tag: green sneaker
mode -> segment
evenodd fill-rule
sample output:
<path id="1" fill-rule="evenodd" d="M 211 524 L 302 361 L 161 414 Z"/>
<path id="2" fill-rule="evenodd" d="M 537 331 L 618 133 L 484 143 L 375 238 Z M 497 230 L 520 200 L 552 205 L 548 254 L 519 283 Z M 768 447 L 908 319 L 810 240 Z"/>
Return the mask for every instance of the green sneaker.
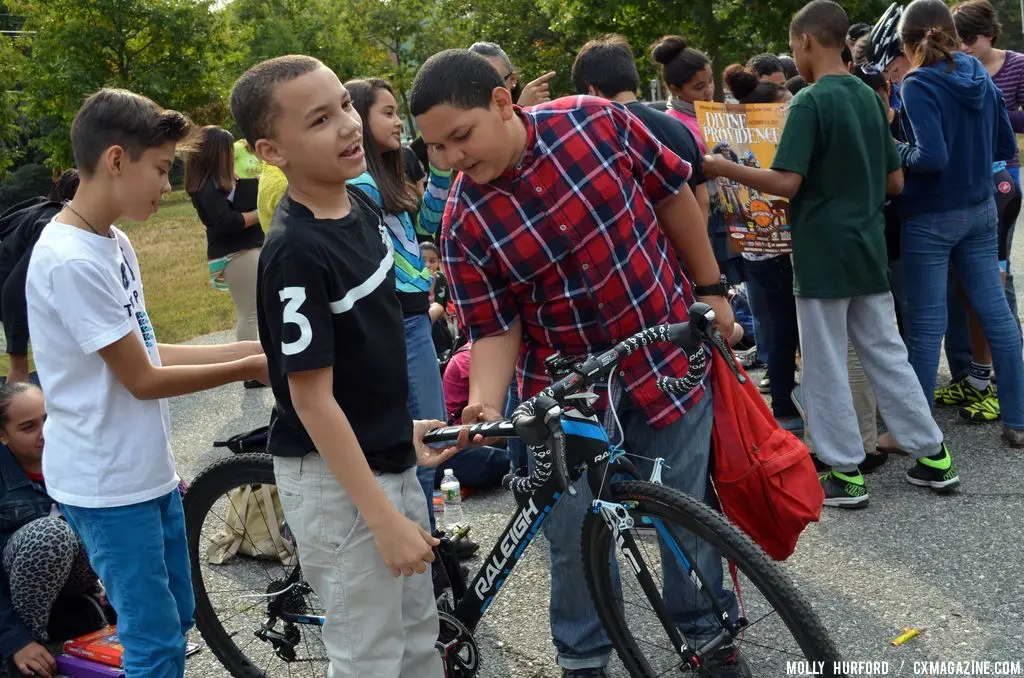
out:
<path id="1" fill-rule="evenodd" d="M 950 493 L 956 490 L 960 483 L 958 472 L 952 460 L 948 446 L 943 443 L 941 452 L 934 456 L 943 455 L 939 460 L 932 457 L 924 457 L 917 459 L 915 465 L 907 471 L 906 478 L 907 482 L 918 487 L 927 487 L 940 494 Z"/>
<path id="2" fill-rule="evenodd" d="M 970 385 L 967 375 L 953 381 L 946 387 L 935 391 L 934 396 L 935 406 L 948 406 L 965 407 L 980 402 L 990 395 L 994 395 L 995 391 L 991 384 L 983 392 Z"/>
<path id="3" fill-rule="evenodd" d="M 1001 420 L 1000 403 L 991 386 L 987 390 L 993 393 L 986 396 L 983 400 L 968 406 L 960 408 L 958 412 L 960 418 L 969 422 L 978 424 L 991 423 Z"/>
<path id="4" fill-rule="evenodd" d="M 866 486 L 864 476 L 858 471 L 851 473 L 843 473 L 834 469 L 819 476 L 825 495 L 824 505 L 828 506 L 851 509 L 867 507 L 869 500 L 869 496 Z"/>

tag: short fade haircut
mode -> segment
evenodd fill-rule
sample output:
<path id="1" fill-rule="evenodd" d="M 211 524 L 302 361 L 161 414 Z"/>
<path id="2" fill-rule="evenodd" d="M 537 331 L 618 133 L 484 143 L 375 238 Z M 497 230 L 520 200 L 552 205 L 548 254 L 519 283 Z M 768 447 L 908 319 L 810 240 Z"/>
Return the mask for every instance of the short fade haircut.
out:
<path id="1" fill-rule="evenodd" d="M 95 172 L 101 156 L 112 146 L 121 146 L 132 161 L 137 161 L 146 150 L 159 147 L 169 142 L 177 143 L 187 138 L 192 130 L 192 125 L 186 116 L 176 111 L 163 109 L 149 98 L 124 89 L 104 88 L 89 96 L 77 113 L 71 127 L 71 140 L 76 166 L 82 176 L 89 179 Z"/>
<path id="2" fill-rule="evenodd" d="M 250 148 L 254 148 L 258 139 L 272 137 L 275 132 L 277 119 L 280 115 L 280 108 L 274 97 L 274 91 L 279 84 L 288 82 L 324 66 L 322 62 L 315 58 L 303 55 L 287 55 L 263 61 L 247 70 L 233 85 L 230 101 L 232 115 Z"/>
<path id="3" fill-rule="evenodd" d="M 489 108 L 493 90 L 505 86 L 502 77 L 484 57 L 467 49 L 449 49 L 431 56 L 423 65 L 417 74 L 411 89 L 410 104 L 412 116 L 419 116 L 440 105 L 449 105 L 458 109 Z"/>
<path id="4" fill-rule="evenodd" d="M 632 50 L 626 38 L 617 34 L 609 34 L 590 41 L 583 45 L 576 57 L 572 67 L 572 80 L 578 94 L 587 94 L 591 85 L 606 97 L 613 97 L 622 92 L 627 91 L 635 93 L 639 87 L 639 75 Z"/>
<path id="5" fill-rule="evenodd" d="M 791 23 L 790 30 L 791 35 L 805 35 L 812 36 L 823 48 L 841 50 L 845 44 L 850 22 L 846 13 L 839 4 L 830 0 L 812 0 L 795 15 Z"/>

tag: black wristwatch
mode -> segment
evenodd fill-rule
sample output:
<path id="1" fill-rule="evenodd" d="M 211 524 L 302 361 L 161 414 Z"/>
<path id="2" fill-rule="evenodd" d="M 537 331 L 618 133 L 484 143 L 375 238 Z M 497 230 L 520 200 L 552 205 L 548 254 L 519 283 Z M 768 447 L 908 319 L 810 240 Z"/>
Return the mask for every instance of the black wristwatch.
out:
<path id="1" fill-rule="evenodd" d="M 713 296 L 728 297 L 728 282 L 725 275 L 721 275 L 719 283 L 711 285 L 693 285 L 694 293 L 698 296 Z"/>

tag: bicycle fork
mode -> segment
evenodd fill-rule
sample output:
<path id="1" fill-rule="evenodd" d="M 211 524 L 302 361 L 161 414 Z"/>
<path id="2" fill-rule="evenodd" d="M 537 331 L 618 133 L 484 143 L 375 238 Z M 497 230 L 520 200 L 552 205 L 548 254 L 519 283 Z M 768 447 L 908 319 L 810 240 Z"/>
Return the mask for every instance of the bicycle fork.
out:
<path id="1" fill-rule="evenodd" d="M 632 569 L 655 613 L 684 664 L 697 670 L 702 664 L 702 657 L 729 641 L 739 632 L 739 628 L 730 619 L 728 614 L 707 590 L 700 572 L 695 569 L 670 530 L 659 518 L 644 515 L 643 521 L 646 525 L 654 528 L 662 542 L 684 567 L 695 589 L 700 592 L 722 624 L 722 631 L 701 648 L 692 648 L 682 635 L 667 609 L 663 598 L 644 559 L 640 555 L 632 530 L 637 526 L 629 510 L 637 508 L 637 503 L 629 501 L 620 503 L 596 499 L 593 505 L 611 532 L 614 543 Z M 662 485 L 661 474 L 665 459 L 657 458 L 649 482 Z"/>

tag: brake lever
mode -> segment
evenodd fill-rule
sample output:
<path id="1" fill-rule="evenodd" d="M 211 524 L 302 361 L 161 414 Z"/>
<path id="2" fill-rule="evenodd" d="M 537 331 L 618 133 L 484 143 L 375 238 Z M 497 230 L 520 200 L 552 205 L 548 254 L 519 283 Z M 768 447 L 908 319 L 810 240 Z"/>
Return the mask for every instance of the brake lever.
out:
<path id="1" fill-rule="evenodd" d="M 712 347 L 715 350 L 722 356 L 734 375 L 741 384 L 745 384 L 748 378 L 740 369 L 738 364 L 732 351 L 728 348 L 722 335 L 716 328 L 709 335 L 709 340 Z"/>

